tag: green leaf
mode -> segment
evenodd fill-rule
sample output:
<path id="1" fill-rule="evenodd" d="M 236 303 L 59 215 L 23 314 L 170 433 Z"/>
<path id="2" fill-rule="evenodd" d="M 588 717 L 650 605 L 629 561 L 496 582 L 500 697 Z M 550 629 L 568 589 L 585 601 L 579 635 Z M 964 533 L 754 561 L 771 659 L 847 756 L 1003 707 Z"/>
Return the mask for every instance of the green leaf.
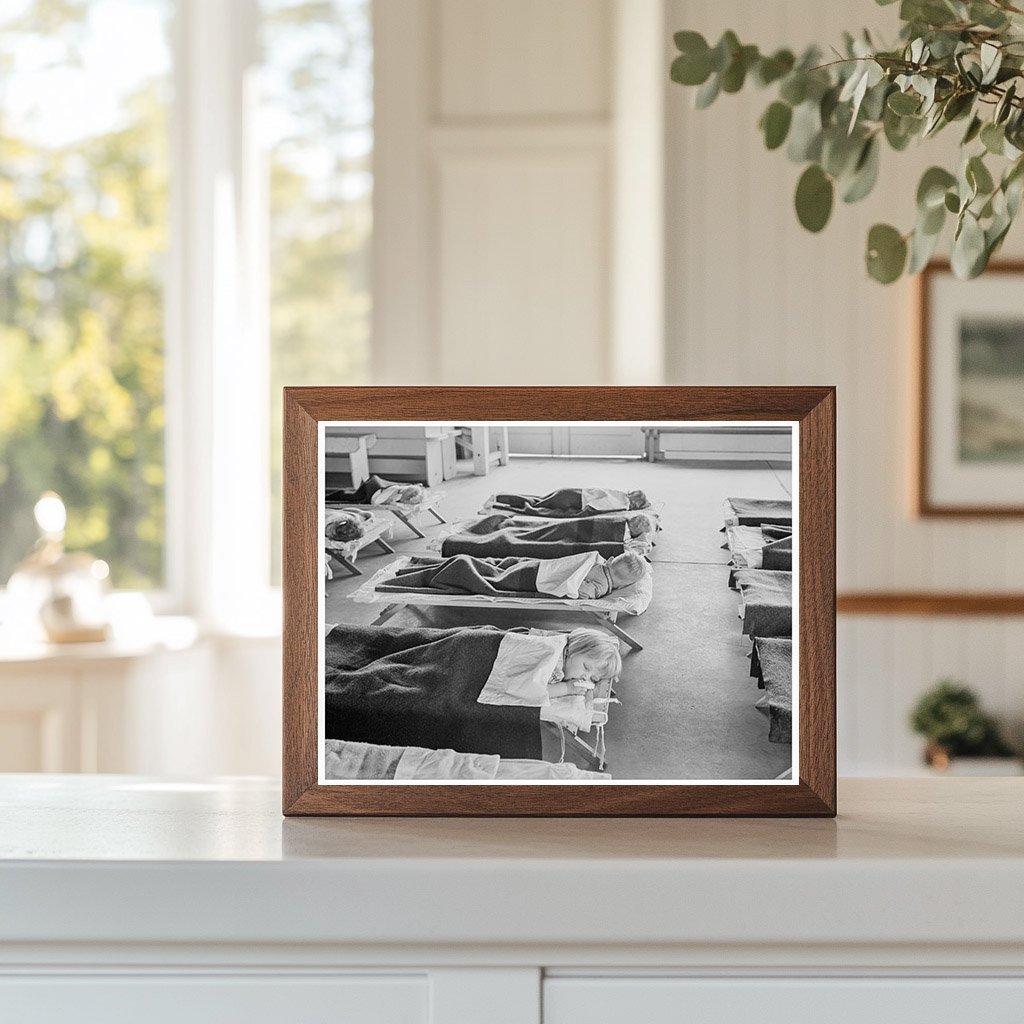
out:
<path id="1" fill-rule="evenodd" d="M 999 125 L 991 122 L 985 124 L 980 131 L 980 138 L 987 151 L 995 155 L 1002 155 L 1004 151 L 1005 139 L 1005 134 L 1003 128 Z"/>
<path id="2" fill-rule="evenodd" d="M 804 228 L 812 232 L 817 232 L 823 229 L 828 221 L 832 210 L 834 191 L 832 182 L 818 164 L 811 164 L 803 173 L 798 182 L 795 197 L 795 205 L 798 218 Z"/>
<path id="3" fill-rule="evenodd" d="M 898 279 L 902 273 L 907 260 L 907 245 L 905 240 L 897 229 L 887 224 L 876 224 L 869 231 L 867 241 L 866 265 L 869 275 L 875 280 L 883 284 L 888 284 Z"/>
<path id="4" fill-rule="evenodd" d="M 908 273 L 915 274 L 922 270 L 928 263 L 936 250 L 942 231 L 930 233 L 922 230 L 920 224 L 912 235 L 910 248 L 909 261 L 907 268 Z"/>
<path id="5" fill-rule="evenodd" d="M 840 178 L 852 170 L 862 154 L 865 141 L 863 133 L 852 138 L 837 126 L 824 129 L 821 159 L 821 163 L 826 172 L 834 178 Z"/>
<path id="6" fill-rule="evenodd" d="M 672 61 L 670 76 L 673 81 L 688 86 L 702 85 L 711 73 L 711 51 L 705 39 L 701 34 L 691 31 L 675 32 L 674 41 L 681 54 Z"/>
<path id="7" fill-rule="evenodd" d="M 711 55 L 711 62 L 712 70 L 720 74 L 728 68 L 736 55 L 742 48 L 738 38 L 732 30 L 726 30 L 714 48 Z"/>
<path id="8" fill-rule="evenodd" d="M 1006 89 L 1003 95 L 997 104 L 993 119 L 998 125 L 1007 120 L 1013 108 L 1012 104 L 1016 94 L 1016 82 L 1011 82 Z"/>
<path id="9" fill-rule="evenodd" d="M 842 194 L 843 201 L 847 203 L 855 203 L 867 196 L 875 186 L 877 180 L 879 168 L 879 145 L 876 137 L 872 137 L 864 144 L 859 159 L 852 176 L 844 188 Z"/>
<path id="10" fill-rule="evenodd" d="M 916 197 L 918 208 L 923 212 L 944 205 L 947 190 L 956 184 L 957 178 L 944 168 L 934 166 L 927 169 L 920 180 Z"/>
<path id="11" fill-rule="evenodd" d="M 951 96 L 943 106 L 943 118 L 948 122 L 959 119 L 967 115 L 972 109 L 977 96 L 972 92 L 966 92 Z"/>
<path id="12" fill-rule="evenodd" d="M 944 199 L 944 205 L 948 212 L 958 214 L 960 209 L 960 200 L 958 194 L 955 192 L 947 192 Z"/>
<path id="13" fill-rule="evenodd" d="M 758 85 L 764 87 L 784 77 L 791 71 L 795 63 L 795 57 L 790 50 L 780 49 L 770 56 L 762 57 L 753 69 L 753 76 Z"/>
<path id="14" fill-rule="evenodd" d="M 981 85 L 988 86 L 995 82 L 1002 63 L 1002 49 L 989 41 L 981 44 L 979 55 L 983 74 Z"/>
<path id="15" fill-rule="evenodd" d="M 1000 30 L 1007 26 L 1008 20 L 1005 14 L 987 2 L 975 2 L 970 4 L 969 17 L 972 22 L 991 29 Z"/>
<path id="16" fill-rule="evenodd" d="M 760 126 L 764 133 L 765 145 L 768 150 L 773 150 L 779 148 L 785 140 L 788 133 L 792 119 L 792 108 L 780 101 L 772 102 L 761 117 Z"/>
<path id="17" fill-rule="evenodd" d="M 889 95 L 887 103 L 889 108 L 894 114 L 902 116 L 916 114 L 920 107 L 920 98 L 913 94 L 896 91 Z"/>
<path id="18" fill-rule="evenodd" d="M 716 74 L 712 74 L 706 82 L 697 89 L 694 98 L 694 104 L 696 109 L 705 109 L 711 105 L 720 93 L 720 76 Z"/>
<path id="19" fill-rule="evenodd" d="M 979 222 L 969 211 L 964 211 L 957 233 L 954 238 L 951 255 L 951 265 L 955 275 L 963 280 L 975 277 L 983 270 L 987 259 L 985 234 Z"/>
<path id="20" fill-rule="evenodd" d="M 806 101 L 794 110 L 788 138 L 787 156 L 794 163 L 817 160 L 820 156 L 822 149 L 822 128 L 819 105 L 813 101 Z"/>
<path id="21" fill-rule="evenodd" d="M 994 188 L 994 183 L 991 175 L 980 156 L 973 156 L 968 161 L 965 174 L 968 182 L 977 194 L 990 194 Z"/>
<path id="22" fill-rule="evenodd" d="M 970 122 L 961 142 L 961 146 L 966 146 L 978 136 L 984 123 L 975 115 Z"/>
<path id="23" fill-rule="evenodd" d="M 759 55 L 756 47 L 750 46 L 744 46 L 735 54 L 731 63 L 721 74 L 721 87 L 723 92 L 732 93 L 740 91 L 744 84 L 747 73 L 757 60 Z"/>
<path id="24" fill-rule="evenodd" d="M 794 107 L 799 106 L 807 97 L 807 78 L 803 72 L 793 72 L 783 81 L 779 91 L 780 98 Z"/>

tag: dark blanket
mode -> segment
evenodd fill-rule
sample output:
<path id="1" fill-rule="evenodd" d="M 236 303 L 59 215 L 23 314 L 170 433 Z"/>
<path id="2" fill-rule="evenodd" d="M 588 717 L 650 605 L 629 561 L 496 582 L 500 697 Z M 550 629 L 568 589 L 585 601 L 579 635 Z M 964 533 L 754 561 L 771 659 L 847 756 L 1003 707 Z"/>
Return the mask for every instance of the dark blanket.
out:
<path id="1" fill-rule="evenodd" d="M 743 632 L 752 637 L 788 637 L 792 635 L 792 573 L 759 569 L 735 570 L 734 578 L 744 603 Z"/>
<path id="2" fill-rule="evenodd" d="M 370 504 L 373 494 L 385 486 L 385 482 L 377 476 L 371 476 L 355 489 L 342 489 L 328 490 L 325 494 L 325 503 L 332 504 Z"/>
<path id="3" fill-rule="evenodd" d="M 493 665 L 504 632 L 494 627 L 443 629 L 340 625 L 329 631 L 325 644 L 325 738 L 398 746 L 414 746 L 535 759 L 542 757 L 539 708 L 478 704 L 477 699 Z"/>
<path id="4" fill-rule="evenodd" d="M 769 742 L 792 743 L 792 640 L 788 638 L 770 637 L 760 637 L 753 642 L 752 671 L 756 670 L 759 685 L 766 690 L 769 719 Z"/>
<path id="5" fill-rule="evenodd" d="M 790 500 L 728 498 L 728 503 L 731 507 L 731 515 L 737 525 L 757 526 L 765 524 L 782 525 L 792 525 L 792 505 Z"/>
<path id="6" fill-rule="evenodd" d="M 475 558 L 468 555 L 458 555 L 448 558 L 438 559 L 415 557 L 393 577 L 377 585 L 378 591 L 399 592 L 413 592 L 434 591 L 459 595 L 478 594 L 494 597 L 545 597 L 536 588 L 540 560 L 535 558 L 511 558 L 493 559 Z"/>
<path id="7" fill-rule="evenodd" d="M 565 521 L 527 528 L 505 527 L 489 532 L 479 531 L 480 523 L 489 524 L 496 520 L 505 521 L 498 517 L 488 517 L 461 533 L 451 535 L 443 542 L 441 552 L 443 557 L 465 554 L 481 557 L 512 557 L 555 558 L 596 550 L 607 559 L 624 552 L 626 527 L 623 521 L 591 518 Z"/>
<path id="8" fill-rule="evenodd" d="M 766 543 L 762 551 L 762 568 L 768 570 L 775 570 L 792 571 L 792 535 Z"/>
<path id="9" fill-rule="evenodd" d="M 521 515 L 549 518 L 570 518 L 603 515 L 615 509 L 595 509 L 583 503 L 583 488 L 562 488 L 543 496 L 508 494 L 500 494 L 496 495 L 493 507 L 499 510 L 511 511 Z M 620 511 L 629 511 L 625 507 Z"/>

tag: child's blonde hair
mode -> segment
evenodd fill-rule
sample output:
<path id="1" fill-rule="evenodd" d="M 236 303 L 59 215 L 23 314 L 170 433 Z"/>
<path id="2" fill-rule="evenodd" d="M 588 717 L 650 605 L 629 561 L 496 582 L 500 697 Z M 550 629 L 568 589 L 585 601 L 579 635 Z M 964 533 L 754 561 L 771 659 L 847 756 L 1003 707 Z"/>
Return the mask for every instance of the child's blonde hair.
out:
<path id="1" fill-rule="evenodd" d="M 588 656 L 598 667 L 598 680 L 613 680 L 618 678 L 621 672 L 622 664 L 618 641 L 606 632 L 585 628 L 578 628 L 569 633 L 564 653 L 565 660 L 573 656 Z"/>

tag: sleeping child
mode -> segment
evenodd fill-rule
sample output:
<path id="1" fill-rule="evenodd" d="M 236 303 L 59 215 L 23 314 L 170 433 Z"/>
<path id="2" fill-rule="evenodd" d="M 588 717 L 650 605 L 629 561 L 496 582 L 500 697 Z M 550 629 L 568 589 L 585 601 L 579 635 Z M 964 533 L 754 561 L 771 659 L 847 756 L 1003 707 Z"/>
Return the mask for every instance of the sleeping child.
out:
<path id="1" fill-rule="evenodd" d="M 644 492 L 639 489 L 627 492 L 601 488 L 563 488 L 542 496 L 510 494 L 497 494 L 492 507 L 496 509 L 513 511 L 521 515 L 540 516 L 550 518 L 566 518 L 604 514 L 610 512 L 623 512 L 648 508 L 649 502 Z"/>
<path id="2" fill-rule="evenodd" d="M 400 592 L 434 590 L 456 595 L 477 594 L 495 597 L 557 597 L 592 600 L 636 583 L 645 575 L 645 559 L 633 552 L 626 552 L 607 560 L 594 551 L 555 559 L 521 558 L 479 558 L 463 554 L 440 559 L 414 557 L 393 576 L 378 584 L 378 590 Z"/>
<path id="3" fill-rule="evenodd" d="M 342 504 L 375 505 L 400 503 L 409 505 L 420 504 L 425 500 L 426 488 L 420 483 L 406 484 L 390 481 L 374 475 L 352 490 L 339 489 L 328 492 L 325 496 L 325 502 L 329 504 Z"/>
<path id="4" fill-rule="evenodd" d="M 620 517 L 589 517 L 551 521 L 527 520 L 528 525 L 510 526 L 511 517 L 500 513 L 464 527 L 442 540 L 441 551 L 443 557 L 459 554 L 467 554 L 482 557 L 526 557 L 553 558 L 593 551 L 607 558 L 623 553 L 632 543 L 625 519 Z"/>
<path id="5" fill-rule="evenodd" d="M 359 539 L 365 535 L 367 527 L 373 520 L 372 513 L 359 509 L 349 509 L 345 510 L 325 509 L 325 523 L 324 534 L 326 540 L 338 543 L 344 543 Z"/>

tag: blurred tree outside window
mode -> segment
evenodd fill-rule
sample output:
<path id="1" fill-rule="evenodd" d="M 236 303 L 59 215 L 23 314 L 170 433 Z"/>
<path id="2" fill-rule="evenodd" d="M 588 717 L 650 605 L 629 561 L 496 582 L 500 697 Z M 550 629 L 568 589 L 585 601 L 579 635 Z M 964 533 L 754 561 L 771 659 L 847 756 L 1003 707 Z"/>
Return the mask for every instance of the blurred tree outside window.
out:
<path id="1" fill-rule="evenodd" d="M 269 297 L 272 577 L 279 580 L 281 481 L 281 390 L 284 385 L 364 383 L 367 379 L 371 305 L 370 252 L 372 206 L 373 76 L 371 0 L 262 0 L 262 40 L 263 50 L 261 127 L 269 161 Z"/>
<path id="2" fill-rule="evenodd" d="M 0 8 L 0 516 L 0 587 L 36 538 L 31 509 L 43 490 L 58 490 L 68 506 L 67 546 L 91 551 L 108 562 L 115 587 L 158 588 L 165 582 L 163 269 L 166 257 L 168 209 L 168 121 L 172 81 L 171 0 L 5 0 Z"/>

